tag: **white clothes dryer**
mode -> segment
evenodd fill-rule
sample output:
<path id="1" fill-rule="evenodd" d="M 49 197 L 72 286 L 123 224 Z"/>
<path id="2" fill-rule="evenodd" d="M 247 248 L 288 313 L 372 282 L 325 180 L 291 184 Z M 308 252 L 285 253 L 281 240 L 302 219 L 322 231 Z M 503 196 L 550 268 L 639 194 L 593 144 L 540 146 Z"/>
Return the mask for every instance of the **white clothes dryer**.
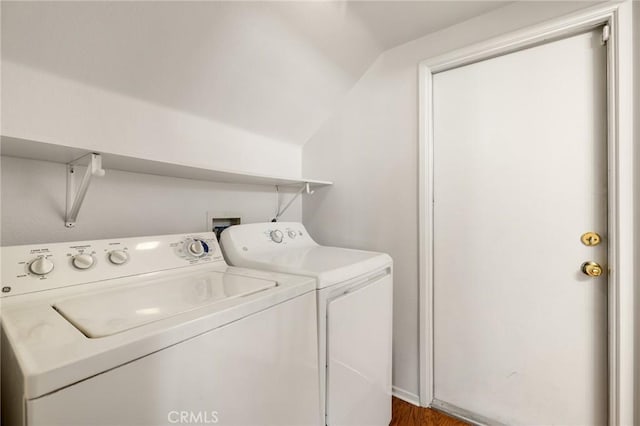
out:
<path id="1" fill-rule="evenodd" d="M 321 409 L 327 426 L 358 425 L 388 425 L 391 420 L 392 317 L 392 260 L 387 254 L 342 248 L 320 246 L 311 237 L 302 224 L 278 222 L 231 226 L 222 233 L 220 240 L 226 260 L 233 265 L 312 277 L 316 278 L 318 311 L 318 335 Z"/>
<path id="2" fill-rule="evenodd" d="M 318 389 L 315 284 L 310 278 L 231 267 L 225 263 L 213 232 L 194 235 L 176 235 L 6 247 L 2 247 L 2 419 L 4 425 L 124 425 L 218 424 L 223 425 L 319 425 Z"/>

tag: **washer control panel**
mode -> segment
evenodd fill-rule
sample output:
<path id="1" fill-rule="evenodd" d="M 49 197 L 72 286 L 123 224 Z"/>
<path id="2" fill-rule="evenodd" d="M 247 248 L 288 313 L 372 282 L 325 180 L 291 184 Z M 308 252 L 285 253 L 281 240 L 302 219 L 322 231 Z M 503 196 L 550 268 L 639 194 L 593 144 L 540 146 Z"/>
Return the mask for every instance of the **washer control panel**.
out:
<path id="1" fill-rule="evenodd" d="M 1 272 L 0 297 L 4 297 L 116 278 L 199 264 L 224 261 L 214 233 L 208 232 L 202 234 L 125 238 L 120 239 L 1 247 Z"/>

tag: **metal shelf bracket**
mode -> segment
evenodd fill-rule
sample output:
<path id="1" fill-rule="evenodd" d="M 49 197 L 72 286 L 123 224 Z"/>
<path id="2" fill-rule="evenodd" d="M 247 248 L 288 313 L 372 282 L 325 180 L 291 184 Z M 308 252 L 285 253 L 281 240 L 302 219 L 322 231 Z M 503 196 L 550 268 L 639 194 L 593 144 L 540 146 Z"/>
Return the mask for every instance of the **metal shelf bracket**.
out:
<path id="1" fill-rule="evenodd" d="M 315 191 L 310 189 L 310 183 L 306 181 L 303 185 L 287 204 L 282 208 L 280 208 L 280 202 L 279 188 L 276 184 L 277 204 L 277 210 L 276 215 L 272 221 L 273 222 L 277 222 L 278 220 L 291 205 L 304 191 L 307 194 L 312 195 Z"/>
<path id="2" fill-rule="evenodd" d="M 100 154 L 96 153 L 90 153 L 67 164 L 67 178 L 65 226 L 68 228 L 74 227 L 77 220 L 77 217 L 91 182 L 93 176 L 101 177 L 105 175 L 105 171 L 102 167 L 102 158 Z M 85 157 L 89 157 L 89 163 L 87 169 L 77 190 L 75 190 L 76 170 L 78 163 L 82 161 Z"/>

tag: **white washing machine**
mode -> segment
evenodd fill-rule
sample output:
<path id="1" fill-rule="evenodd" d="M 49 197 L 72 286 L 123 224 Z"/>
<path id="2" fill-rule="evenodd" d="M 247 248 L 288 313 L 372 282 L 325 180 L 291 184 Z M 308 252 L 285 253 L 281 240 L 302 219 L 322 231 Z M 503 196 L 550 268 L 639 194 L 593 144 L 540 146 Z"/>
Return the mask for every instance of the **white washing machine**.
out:
<path id="1" fill-rule="evenodd" d="M 252 268 L 315 277 L 317 286 L 320 383 L 321 409 L 327 425 L 333 426 L 362 425 L 388 425 L 391 420 L 392 315 L 392 260 L 387 254 L 317 245 L 301 223 L 260 223 L 256 224 L 232 226 L 223 232 L 220 240 L 226 259 L 230 264 Z"/>
<path id="2" fill-rule="evenodd" d="M 25 425 L 152 425 L 189 424 L 250 425 L 316 425 L 320 422 L 318 374 L 315 283 L 310 278 L 230 267 L 225 263 L 213 233 L 194 234 L 7 247 L 2 248 L 2 390 L 2 417 L 4 426 Z"/>

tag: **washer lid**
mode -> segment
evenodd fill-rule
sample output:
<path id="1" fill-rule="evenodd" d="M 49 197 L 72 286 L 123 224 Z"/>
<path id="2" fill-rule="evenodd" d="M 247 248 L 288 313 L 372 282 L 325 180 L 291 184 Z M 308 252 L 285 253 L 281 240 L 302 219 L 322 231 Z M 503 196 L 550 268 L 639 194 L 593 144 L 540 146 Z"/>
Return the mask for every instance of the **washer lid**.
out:
<path id="1" fill-rule="evenodd" d="M 53 306 L 63 317 L 89 338 L 105 337 L 188 311 L 215 304 L 226 300 L 242 297 L 278 286 L 275 281 L 266 280 L 216 272 L 203 273 L 150 282 L 140 285 L 103 291 L 57 301 Z"/>

